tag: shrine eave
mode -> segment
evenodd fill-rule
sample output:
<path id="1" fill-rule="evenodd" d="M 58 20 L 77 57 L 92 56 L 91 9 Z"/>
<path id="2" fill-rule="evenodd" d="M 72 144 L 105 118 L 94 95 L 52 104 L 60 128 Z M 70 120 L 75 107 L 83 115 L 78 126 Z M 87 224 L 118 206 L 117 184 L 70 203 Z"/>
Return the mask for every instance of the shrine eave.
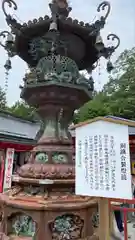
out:
<path id="1" fill-rule="evenodd" d="M 117 117 L 111 116 L 109 116 L 101 117 L 100 116 L 86 121 L 85 122 L 81 122 L 78 124 L 74 125 L 69 128 L 71 130 L 69 131 L 75 130 L 75 129 L 86 125 L 89 124 L 100 121 L 108 122 L 117 124 L 126 125 L 130 127 L 131 127 L 135 128 L 135 121 L 130 120 Z"/>
<path id="2" fill-rule="evenodd" d="M 17 121 L 16 120 L 20 121 L 18 122 L 26 123 L 35 124 L 39 124 L 39 122 L 37 121 L 32 120 L 28 120 L 25 118 L 17 116 L 14 116 L 16 115 L 8 111 L 2 110 L 0 110 L 0 117 L 6 117 L 8 119 Z"/>
<path id="3" fill-rule="evenodd" d="M 0 146 L 2 142 L 3 143 L 11 144 L 9 143 L 13 144 L 26 145 L 34 146 L 36 144 L 36 140 L 32 139 L 29 139 L 20 137 L 16 136 L 18 137 L 12 135 L 8 136 L 10 135 L 2 134 L 0 132 Z"/>
<path id="4" fill-rule="evenodd" d="M 10 113 L 5 111 L 0 111 L 0 144 L 2 149 L 2 147 L 4 148 L 7 146 L 15 144 L 20 146 L 23 145 L 34 146 L 40 130 L 41 124 L 40 122 L 29 121 L 18 117 L 16 117 Z"/>

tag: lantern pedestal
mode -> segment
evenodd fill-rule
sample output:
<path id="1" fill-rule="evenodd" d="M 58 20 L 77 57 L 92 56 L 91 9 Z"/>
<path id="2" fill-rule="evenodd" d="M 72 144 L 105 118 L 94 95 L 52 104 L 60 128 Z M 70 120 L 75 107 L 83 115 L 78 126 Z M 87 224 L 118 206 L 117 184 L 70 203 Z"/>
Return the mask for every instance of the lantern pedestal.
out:
<path id="1" fill-rule="evenodd" d="M 104 26 L 110 10 L 110 4 L 106 1 L 100 4 L 97 10 L 99 12 L 104 11 L 105 13 L 99 20 L 91 24 L 82 22 L 68 17 L 71 10 L 66 0 L 53 0 L 49 5 L 51 12 L 51 16 L 41 17 L 23 24 L 18 23 L 12 16 L 6 13 L 5 5 L 8 1 L 9 8 L 13 6 L 16 11 L 17 4 L 12 0 L 3 0 L 2 7 L 7 22 L 11 29 L 12 34 L 6 31 L 8 38 L 3 46 L 7 51 L 9 57 L 17 55 L 29 65 L 30 72 L 26 74 L 23 80 L 24 84 L 21 88 L 21 96 L 29 105 L 34 107 L 41 118 L 43 123 L 43 127 L 36 146 L 32 151 L 28 163 L 20 168 L 17 176 L 13 177 L 14 186 L 12 188 L 0 195 L 0 199 L 2 223 L 2 229 L 1 233 L 6 235 L 10 239 L 30 239 L 41 240 L 45 239 L 49 240 L 90 239 L 93 233 L 92 216 L 97 210 L 97 205 L 93 198 L 77 196 L 75 194 L 75 165 L 73 159 L 72 139 L 68 131 L 68 127 L 72 120 L 74 111 L 93 98 L 92 93 L 94 89 L 92 76 L 87 78 L 79 72 L 86 69 L 89 74 L 94 69 L 94 65 L 102 55 L 109 60 L 111 55 L 119 45 L 119 38 L 113 34 L 108 35 L 108 39 L 117 40 L 117 45 L 113 47 L 105 47 L 100 36 L 100 31 Z M 0 36 L 5 37 L 4 30 Z"/>
<path id="2" fill-rule="evenodd" d="M 21 235 L 26 239 L 29 237 L 37 240 L 41 240 L 45 238 L 49 240 L 53 239 L 57 240 L 62 239 L 78 239 L 85 238 L 93 234 L 92 219 L 93 212 L 95 212 L 97 207 L 97 203 L 88 197 L 77 196 L 74 194 L 75 190 L 75 168 L 73 158 L 73 154 L 72 139 L 68 130 L 69 121 L 71 121 L 74 109 L 78 108 L 89 99 L 91 93 L 89 93 L 79 86 L 75 85 L 62 84 L 52 83 L 51 81 L 32 85 L 24 86 L 22 93 L 22 97 L 31 105 L 36 106 L 38 112 L 43 119 L 44 127 L 40 138 L 36 146 L 32 151 L 29 162 L 21 167 L 18 172 L 18 175 L 13 177 L 14 187 L 10 190 L 1 195 L 1 201 L 3 216 L 3 226 L 2 231 L 12 239 L 21 239 Z"/>

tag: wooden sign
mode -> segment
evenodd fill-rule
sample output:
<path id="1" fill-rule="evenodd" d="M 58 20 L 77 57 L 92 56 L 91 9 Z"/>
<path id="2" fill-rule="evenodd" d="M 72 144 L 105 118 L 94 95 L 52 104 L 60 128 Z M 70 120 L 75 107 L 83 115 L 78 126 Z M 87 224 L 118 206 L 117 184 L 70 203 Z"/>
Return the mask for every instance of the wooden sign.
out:
<path id="1" fill-rule="evenodd" d="M 101 121 L 97 121 L 84 125 L 80 126 L 76 128 L 76 158 L 75 162 L 76 166 L 76 195 L 92 196 L 108 198 L 123 199 L 132 199 L 131 178 L 130 158 L 129 149 L 128 125 L 117 124 L 109 122 Z"/>

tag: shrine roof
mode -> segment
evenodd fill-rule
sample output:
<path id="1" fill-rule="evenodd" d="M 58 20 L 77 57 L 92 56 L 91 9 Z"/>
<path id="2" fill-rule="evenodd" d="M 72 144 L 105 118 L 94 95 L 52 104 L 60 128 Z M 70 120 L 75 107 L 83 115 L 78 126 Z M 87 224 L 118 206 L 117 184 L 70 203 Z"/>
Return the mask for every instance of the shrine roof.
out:
<path id="1" fill-rule="evenodd" d="M 17 116 L 9 111 L 4 110 L 0 109 L 0 117 L 3 116 L 7 118 L 8 118 L 20 121 L 20 122 L 27 123 L 25 122 L 30 123 L 35 123 L 35 124 L 39 122 L 35 120 L 29 120 L 24 117 L 21 117 Z"/>
<path id="2" fill-rule="evenodd" d="M 40 129 L 41 123 L 39 122 L 33 121 L 29 121 L 22 118 L 17 117 L 10 113 L 11 112 L 2 111 L 1 109 L 0 114 L 0 135 L 3 136 L 5 135 L 6 137 L 9 136 L 9 138 L 13 138 L 12 137 L 16 138 L 32 140 L 36 140 L 35 139 Z"/>
<path id="3" fill-rule="evenodd" d="M 84 126 L 88 124 L 93 123 L 99 121 L 109 122 L 112 123 L 125 125 L 129 126 L 129 135 L 135 135 L 135 121 L 127 119 L 114 116 L 108 115 L 110 116 L 100 117 L 101 116 L 85 121 L 86 122 L 82 122 L 78 124 L 72 126 L 68 129 L 71 131 L 71 135 L 74 137 L 75 135 L 74 130 L 79 127 Z"/>
<path id="4" fill-rule="evenodd" d="M 129 125 L 129 123 L 133 123 L 134 123 L 135 126 L 135 122 L 134 120 L 132 120 L 128 119 L 115 116 L 109 115 L 104 117 L 105 118 L 110 118 L 108 119 L 112 118 L 111 119 L 123 121 L 123 125 L 125 121 L 126 122 L 128 123 L 127 125 Z"/>

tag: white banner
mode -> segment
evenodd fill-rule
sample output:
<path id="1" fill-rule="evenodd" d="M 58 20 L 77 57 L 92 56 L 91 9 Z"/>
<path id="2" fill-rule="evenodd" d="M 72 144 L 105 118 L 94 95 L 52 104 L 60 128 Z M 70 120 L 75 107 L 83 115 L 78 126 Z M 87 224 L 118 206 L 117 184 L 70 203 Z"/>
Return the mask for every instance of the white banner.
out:
<path id="1" fill-rule="evenodd" d="M 14 153 L 14 149 L 8 148 L 6 152 L 5 167 L 4 180 L 3 185 L 3 189 L 4 191 L 11 188 L 12 180 L 12 173 L 13 167 Z"/>
<path id="2" fill-rule="evenodd" d="M 130 158 L 129 149 L 129 143 L 128 126 L 102 121 L 102 120 L 78 127 L 76 130 L 76 194 L 80 195 L 89 196 L 93 196 L 111 198 L 132 199 L 131 176 Z"/>

